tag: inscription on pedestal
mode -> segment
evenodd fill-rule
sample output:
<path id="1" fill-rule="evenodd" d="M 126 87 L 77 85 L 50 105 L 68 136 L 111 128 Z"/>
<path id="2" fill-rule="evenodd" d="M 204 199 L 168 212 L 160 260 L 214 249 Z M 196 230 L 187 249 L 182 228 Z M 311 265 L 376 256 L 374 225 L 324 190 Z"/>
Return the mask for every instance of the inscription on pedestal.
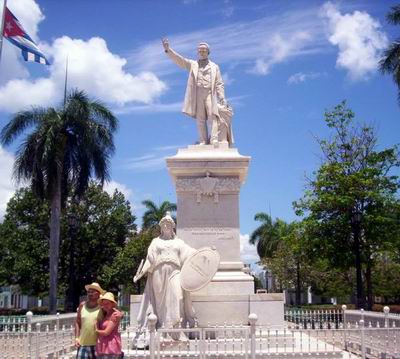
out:
<path id="1" fill-rule="evenodd" d="M 220 240 L 234 240 L 236 235 L 238 231 L 234 229 L 230 228 L 212 227 L 193 227 L 189 228 L 184 228 L 180 230 L 186 235 L 186 234 L 190 234 L 192 236 L 205 236 L 214 238 Z"/>

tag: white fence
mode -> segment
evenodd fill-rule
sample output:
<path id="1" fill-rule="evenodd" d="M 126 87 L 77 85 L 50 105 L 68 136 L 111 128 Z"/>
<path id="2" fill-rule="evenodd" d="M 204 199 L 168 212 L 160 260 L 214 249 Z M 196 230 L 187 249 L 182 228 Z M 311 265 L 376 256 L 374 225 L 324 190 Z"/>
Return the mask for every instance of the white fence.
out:
<path id="1" fill-rule="evenodd" d="M 249 325 L 233 325 L 170 329 L 162 328 L 156 329 L 157 317 L 149 316 L 148 327 L 141 339 L 142 346 L 137 340 L 138 328 L 121 326 L 121 331 L 125 358 L 144 358 L 148 359 L 177 358 L 195 358 L 202 359 L 223 357 L 228 358 L 259 359 L 267 357 L 296 358 L 305 357 L 310 358 L 341 358 L 345 351 L 352 353 L 354 357 L 396 359 L 400 359 L 400 327 L 385 313 L 380 315 L 383 320 L 383 326 L 378 320 L 376 325 L 363 319 L 353 323 L 342 321 L 347 318 L 347 313 L 325 313 L 307 311 L 302 313 L 297 312 L 295 316 L 285 318 L 291 320 L 286 328 L 274 329 L 257 325 L 257 317 L 253 314 L 249 316 Z M 53 318 L 40 318 L 44 324 L 32 319 L 30 323 L 14 323 L 10 331 L 4 325 L 0 333 L 0 358 L 74 358 L 74 331 L 72 326 L 60 325 L 60 315 Z M 359 312 L 365 319 L 368 313 Z M 337 314 L 341 314 L 339 321 Z"/>
<path id="2" fill-rule="evenodd" d="M 342 310 L 337 309 L 321 310 L 285 309 L 285 320 L 289 328 L 325 329 L 338 329 L 349 324 L 355 325 L 357 323 L 362 319 L 366 325 L 370 324 L 375 327 L 386 327 L 395 325 L 396 327 L 400 327 L 400 315 L 391 313 L 390 314 L 389 307 L 384 307 L 382 313 L 362 310 L 347 310 L 346 305 L 342 305 Z"/>
<path id="3" fill-rule="evenodd" d="M 47 330 L 52 331 L 56 328 L 69 327 L 74 325 L 76 318 L 76 313 L 72 313 L 51 315 L 42 315 L 34 316 L 31 311 L 25 315 L 19 316 L 0 316 L 0 332 L 26 332 L 30 324 L 33 331 L 45 331 Z M 125 314 L 121 322 L 121 328 L 124 329 L 126 328 L 129 322 L 129 313 L 125 312 Z M 40 328 L 39 328 L 37 324 L 40 324 Z"/>
<path id="4" fill-rule="evenodd" d="M 4 331 L 9 332 L 13 331 L 22 332 L 27 331 L 29 325 L 36 330 L 45 331 L 48 326 L 51 331 L 56 327 L 60 329 L 63 325 L 67 327 L 74 324 L 76 316 L 76 313 L 72 313 L 51 315 L 42 315 L 34 316 L 32 312 L 28 312 L 25 316 L 0 316 L 0 332 Z M 40 328 L 38 328 L 37 324 L 40 324 Z"/>

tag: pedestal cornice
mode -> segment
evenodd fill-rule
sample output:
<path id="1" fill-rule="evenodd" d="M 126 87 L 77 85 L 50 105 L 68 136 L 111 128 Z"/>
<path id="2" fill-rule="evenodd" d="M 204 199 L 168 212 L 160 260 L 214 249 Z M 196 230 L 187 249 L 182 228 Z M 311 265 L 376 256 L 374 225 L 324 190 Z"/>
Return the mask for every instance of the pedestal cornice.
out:
<path id="1" fill-rule="evenodd" d="M 249 164 L 251 157 L 240 155 L 237 149 L 228 147 L 216 148 L 211 145 L 194 145 L 184 149 L 179 149 L 176 155 L 166 159 L 168 169 L 175 184 L 177 179 L 183 177 L 205 177 L 208 172 L 211 177 L 235 177 L 239 178 L 240 184 L 244 183 L 247 173 Z"/>

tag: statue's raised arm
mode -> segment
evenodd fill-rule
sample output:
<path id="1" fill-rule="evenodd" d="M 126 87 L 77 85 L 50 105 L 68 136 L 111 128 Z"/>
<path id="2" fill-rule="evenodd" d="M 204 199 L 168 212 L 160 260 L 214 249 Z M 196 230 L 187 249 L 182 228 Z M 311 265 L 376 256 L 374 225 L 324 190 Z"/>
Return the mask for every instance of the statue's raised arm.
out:
<path id="1" fill-rule="evenodd" d="M 190 71 L 192 64 L 192 62 L 196 62 L 193 60 L 187 59 L 182 56 L 176 52 L 171 48 L 169 44 L 169 40 L 165 37 L 162 41 L 165 53 L 179 66 L 189 71 Z"/>
<path id="2" fill-rule="evenodd" d="M 210 48 L 208 44 L 204 42 L 199 43 L 197 48 L 198 60 L 187 59 L 172 49 L 167 38 L 162 38 L 162 44 L 165 52 L 172 61 L 182 68 L 186 69 L 189 73 L 182 112 L 196 119 L 199 133 L 199 145 L 213 144 L 215 145 L 221 142 L 232 144 L 233 140 L 231 125 L 232 110 L 227 104 L 225 97 L 224 85 L 219 66 L 213 62 L 209 60 Z M 224 119 L 221 121 L 220 110 L 224 111 Z M 226 119 L 226 108 L 231 115 Z M 211 127 L 211 134 L 209 137 L 209 127 Z"/>

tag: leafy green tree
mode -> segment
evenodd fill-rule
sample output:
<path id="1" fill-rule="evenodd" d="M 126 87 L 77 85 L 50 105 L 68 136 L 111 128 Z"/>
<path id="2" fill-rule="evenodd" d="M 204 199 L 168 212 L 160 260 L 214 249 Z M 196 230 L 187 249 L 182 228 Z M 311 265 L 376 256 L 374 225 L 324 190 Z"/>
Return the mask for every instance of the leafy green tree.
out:
<path id="1" fill-rule="evenodd" d="M 69 297 L 69 309 L 73 310 L 77 307 L 79 295 L 83 293 L 84 285 L 98 280 L 104 268 L 114 262 L 120 249 L 124 247 L 125 243 L 136 230 L 135 219 L 131 212 L 130 205 L 122 193 L 116 190 L 111 196 L 98 185 L 93 182 L 88 188 L 79 203 L 69 202 L 67 206 L 67 211 L 64 221 L 68 222 L 73 214 L 76 220 L 75 233 L 65 230 L 65 239 L 62 244 L 62 258 L 60 262 L 62 269 L 62 280 L 68 289 L 67 294 L 72 293 Z M 75 238 L 71 241 L 71 233 Z M 71 270 L 71 260 L 73 265 Z"/>
<path id="2" fill-rule="evenodd" d="M 384 302 L 388 304 L 393 303 L 399 303 L 400 299 L 400 263 L 394 261 L 392 253 L 383 253 L 375 260 L 375 264 L 372 270 L 373 276 L 374 295 L 379 296 L 384 298 Z"/>
<path id="3" fill-rule="evenodd" d="M 336 297 L 341 301 L 346 302 L 352 293 L 351 286 L 353 278 L 351 271 L 347 271 L 332 267 L 331 263 L 325 258 L 321 256 L 310 256 L 307 245 L 308 239 L 303 223 L 290 223 L 290 232 L 280 241 L 276 250 L 270 258 L 263 258 L 262 263 L 271 270 L 277 283 L 279 284 L 280 289 L 294 289 L 296 295 L 295 304 L 301 304 L 301 294 L 311 287 L 313 293 L 325 297 Z"/>
<path id="4" fill-rule="evenodd" d="M 99 185 L 92 182 L 78 204 L 69 198 L 61 219 L 61 250 L 58 292 L 59 296 L 73 293 L 73 297 L 67 299 L 71 302 L 66 301 L 66 310 L 75 311 L 85 284 L 94 281 L 98 281 L 105 267 L 110 266 L 116 259 L 120 250 L 124 247 L 127 240 L 132 237 L 136 229 L 135 218 L 131 213 L 130 205 L 125 199 L 123 194 L 117 191 L 110 195 L 101 189 Z M 8 204 L 4 220 L 0 227 L 0 284 L 19 284 L 24 292 L 34 295 L 43 296 L 48 293 L 49 272 L 48 267 L 49 240 L 48 235 L 50 212 L 47 203 L 39 200 L 29 188 L 18 190 Z M 73 214 L 76 222 L 74 240 L 71 239 L 70 219 Z"/>
<path id="5" fill-rule="evenodd" d="M 8 145 L 29 128 L 34 128 L 25 138 L 17 152 L 14 167 L 14 177 L 19 181 L 29 181 L 35 194 L 42 198 L 48 199 L 51 213 L 50 224 L 50 267 L 50 312 L 55 313 L 56 307 L 60 237 L 60 223 L 62 204 L 62 199 L 66 197 L 68 188 L 72 188 L 75 195 L 79 197 L 87 188 L 89 179 L 93 175 L 102 182 L 109 178 L 109 159 L 114 151 L 113 134 L 117 127 L 117 120 L 111 112 L 102 104 L 96 101 L 91 101 L 84 92 L 75 90 L 68 95 L 62 108 L 34 108 L 30 110 L 18 112 L 4 128 L 1 132 L 0 138 L 3 145 Z"/>
<path id="6" fill-rule="evenodd" d="M 23 292 L 32 295 L 36 295 L 41 297 L 47 293 L 48 289 L 49 270 L 48 266 L 49 238 L 48 239 L 49 231 L 48 225 L 49 219 L 49 209 L 47 204 L 39 200 L 29 189 L 24 188 L 18 190 L 9 201 L 3 222 L 0 225 L 0 285 L 19 284 Z"/>
<path id="7" fill-rule="evenodd" d="M 141 202 L 146 208 L 144 215 L 143 213 L 142 222 L 143 230 L 152 230 L 156 229 L 160 220 L 165 216 L 167 212 L 175 212 L 177 208 L 176 204 L 172 203 L 168 201 L 163 201 L 159 207 L 153 201 L 149 200 L 145 200 Z"/>
<path id="8" fill-rule="evenodd" d="M 124 247 L 120 248 L 113 261 L 108 265 L 103 268 L 100 277 L 100 279 L 106 288 L 117 290 L 118 285 L 122 285 L 130 292 L 139 294 L 144 287 L 143 285 L 146 278 L 143 278 L 134 285 L 133 278 L 137 270 L 142 259 L 145 259 L 147 254 L 147 249 L 151 242 L 153 235 L 151 231 L 141 231 L 141 232 L 133 234 L 125 244 Z"/>
<path id="9" fill-rule="evenodd" d="M 263 264 L 271 270 L 280 286 L 280 290 L 285 289 L 295 288 L 296 294 L 296 304 L 300 304 L 302 290 L 304 286 L 302 282 L 304 262 L 304 255 L 301 244 L 301 239 L 302 233 L 300 224 L 294 222 L 289 224 L 277 218 L 274 222 L 268 214 L 261 212 L 255 215 L 255 220 L 260 221 L 261 225 L 254 230 L 251 235 L 249 241 L 252 244 L 257 246 L 257 251 Z"/>
<path id="10" fill-rule="evenodd" d="M 388 48 L 385 52 L 379 64 L 381 72 L 385 74 L 391 74 L 396 85 L 400 89 L 400 40 L 398 37 L 394 42 L 390 44 Z M 391 24 L 396 25 L 400 25 L 400 5 L 396 5 L 391 7 L 391 11 L 386 15 L 387 21 Z M 398 95 L 398 99 L 400 102 L 400 90 Z"/>
<path id="11" fill-rule="evenodd" d="M 349 269 L 354 266 L 356 274 L 357 308 L 365 307 L 363 269 L 367 284 L 368 298 L 372 300 L 371 269 L 376 253 L 384 249 L 392 240 L 389 234 L 399 228 L 393 210 L 398 204 L 397 193 L 399 186 L 398 177 L 390 173 L 392 169 L 399 166 L 397 148 L 393 147 L 380 151 L 376 149 L 377 138 L 372 128 L 366 125 L 360 126 L 353 125 L 354 114 L 343 101 L 331 111 L 325 113 L 325 121 L 334 134 L 327 140 L 318 140 L 323 156 L 323 163 L 310 180 L 306 191 L 302 199 L 294 204 L 297 214 L 306 216 L 304 220 L 311 255 L 315 257 L 325 256 L 335 268 Z M 369 301 L 369 308 L 373 304 Z"/>

